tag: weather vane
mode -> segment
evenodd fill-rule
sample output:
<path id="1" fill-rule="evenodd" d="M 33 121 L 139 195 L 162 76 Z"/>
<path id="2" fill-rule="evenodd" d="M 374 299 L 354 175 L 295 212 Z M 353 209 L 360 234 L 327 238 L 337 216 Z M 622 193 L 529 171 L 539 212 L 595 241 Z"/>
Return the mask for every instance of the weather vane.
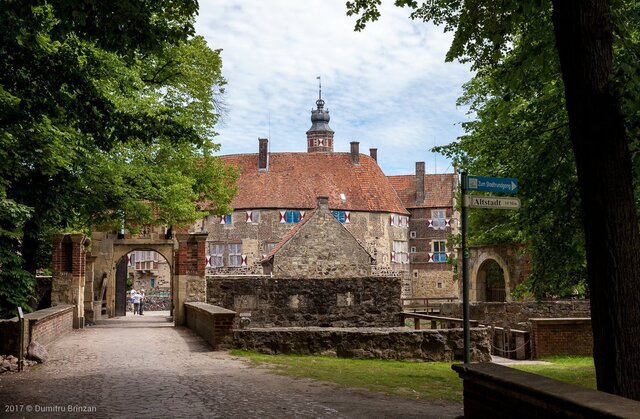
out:
<path id="1" fill-rule="evenodd" d="M 321 77 L 319 76 L 317 76 L 317 78 L 319 81 L 319 100 L 321 100 Z"/>

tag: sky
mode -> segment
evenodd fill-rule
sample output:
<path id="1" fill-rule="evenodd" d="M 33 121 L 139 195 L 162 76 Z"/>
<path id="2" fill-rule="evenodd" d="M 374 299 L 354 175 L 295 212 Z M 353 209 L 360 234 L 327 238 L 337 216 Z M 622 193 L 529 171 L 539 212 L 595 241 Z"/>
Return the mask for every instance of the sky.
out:
<path id="1" fill-rule="evenodd" d="M 359 141 L 361 153 L 368 154 L 370 148 L 378 148 L 378 163 L 386 175 L 415 174 L 415 161 L 425 161 L 427 173 L 452 172 L 451 162 L 430 151 L 433 146 L 448 144 L 463 133 L 460 123 L 470 119 L 466 108 L 455 105 L 462 92 L 462 85 L 472 77 L 469 66 L 458 63 L 445 63 L 445 55 L 451 43 L 452 34 L 430 24 L 409 19 L 409 10 L 395 7 L 392 0 L 383 1 L 380 19 L 361 32 L 353 32 L 356 18 L 346 16 L 345 0 L 309 0 L 301 1 L 279 0 L 217 0 L 200 2 L 200 12 L 196 24 L 196 33 L 205 37 L 211 49 L 222 49 L 223 75 L 228 82 L 223 100 L 228 111 L 217 127 L 219 136 L 214 140 L 222 145 L 219 154 L 257 153 L 259 137 L 269 138 L 270 152 L 306 152 L 306 132 L 311 126 L 310 115 L 318 96 L 317 76 L 321 76 L 323 97 L 331 118 L 329 125 L 334 132 L 334 152 L 349 152 L 351 141 Z"/>

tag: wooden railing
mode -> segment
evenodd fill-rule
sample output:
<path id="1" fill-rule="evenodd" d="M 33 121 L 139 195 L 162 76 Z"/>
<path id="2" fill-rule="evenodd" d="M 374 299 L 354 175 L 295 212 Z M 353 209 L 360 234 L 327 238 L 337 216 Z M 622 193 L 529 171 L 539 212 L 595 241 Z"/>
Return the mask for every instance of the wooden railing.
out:
<path id="1" fill-rule="evenodd" d="M 448 297 L 410 297 L 406 298 L 401 299 L 403 310 L 412 310 L 415 312 L 426 312 L 430 314 L 434 313 L 439 312 L 440 306 L 441 303 L 458 301 L 458 298 Z"/>
<path id="2" fill-rule="evenodd" d="M 423 313 L 417 313 L 401 312 L 402 325 L 406 319 L 413 319 L 414 323 L 414 330 L 421 330 L 421 320 L 430 321 L 430 329 L 438 329 L 459 328 L 463 328 L 463 320 L 464 319 L 432 315 Z M 470 323 L 471 327 L 478 327 L 479 322 L 471 319 Z"/>
<path id="3" fill-rule="evenodd" d="M 532 354 L 530 337 L 530 333 L 526 331 L 493 326 L 482 325 L 476 320 L 470 320 L 470 327 L 487 327 L 489 330 L 492 350 L 492 354 L 506 358 L 523 360 L 526 359 L 531 359 Z M 422 321 L 429 322 L 429 329 L 439 329 L 462 328 L 464 320 L 460 318 L 455 318 L 416 312 L 404 312 L 400 314 L 401 316 L 401 324 L 405 324 L 406 319 L 412 319 L 413 321 L 415 330 L 421 330 L 422 326 Z"/>

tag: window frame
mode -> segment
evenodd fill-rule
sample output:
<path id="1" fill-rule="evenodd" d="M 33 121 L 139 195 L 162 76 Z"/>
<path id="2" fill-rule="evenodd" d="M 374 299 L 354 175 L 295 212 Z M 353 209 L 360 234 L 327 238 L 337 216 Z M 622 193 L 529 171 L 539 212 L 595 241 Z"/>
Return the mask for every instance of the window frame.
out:
<path id="1" fill-rule="evenodd" d="M 225 248 L 224 244 L 220 243 L 211 243 L 209 248 L 210 252 L 210 263 L 211 267 L 215 268 L 224 267 L 224 252 Z M 217 250 L 221 250 L 218 254 Z"/>
<path id="2" fill-rule="evenodd" d="M 444 209 L 435 209 L 431 211 L 432 225 L 432 227 L 437 230 L 446 228 L 446 210 Z"/>
<path id="3" fill-rule="evenodd" d="M 228 263 L 227 267 L 242 267 L 242 243 L 230 243 L 227 245 L 228 255 L 227 259 Z"/>
<path id="4" fill-rule="evenodd" d="M 433 256 L 432 258 L 434 263 L 447 263 L 446 248 L 446 240 L 435 240 L 431 243 L 432 245 L 432 252 Z"/>

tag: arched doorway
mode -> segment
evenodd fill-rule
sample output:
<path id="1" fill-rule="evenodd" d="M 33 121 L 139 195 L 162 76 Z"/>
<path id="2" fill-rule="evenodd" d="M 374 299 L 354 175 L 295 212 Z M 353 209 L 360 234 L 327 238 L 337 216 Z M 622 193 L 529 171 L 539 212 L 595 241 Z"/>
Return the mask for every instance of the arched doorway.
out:
<path id="1" fill-rule="evenodd" d="M 134 248 L 128 253 L 124 255 L 116 262 L 115 283 L 115 316 L 133 315 L 132 307 L 129 301 L 130 296 L 129 292 L 134 289 L 139 293 L 145 293 L 144 307 L 146 311 L 172 311 L 172 271 L 170 263 L 163 255 L 149 248 Z"/>
<path id="2" fill-rule="evenodd" d="M 503 268 L 494 259 L 487 259 L 479 268 L 477 275 L 477 285 L 479 296 L 481 301 L 494 302 L 506 302 L 506 282 Z"/>

